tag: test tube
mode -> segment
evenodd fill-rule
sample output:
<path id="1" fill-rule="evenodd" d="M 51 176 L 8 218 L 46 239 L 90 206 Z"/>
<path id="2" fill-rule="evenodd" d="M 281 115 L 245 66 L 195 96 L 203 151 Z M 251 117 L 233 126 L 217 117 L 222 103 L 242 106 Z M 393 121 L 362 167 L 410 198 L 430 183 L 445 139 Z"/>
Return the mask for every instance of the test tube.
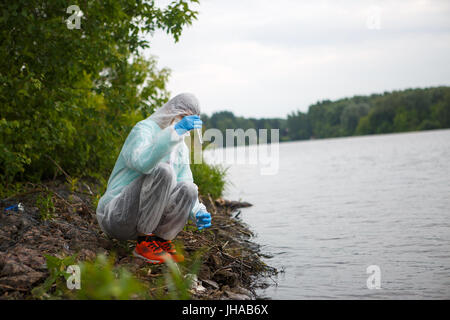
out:
<path id="1" fill-rule="evenodd" d="M 198 128 L 199 129 L 194 129 L 196 130 L 198 139 L 200 144 L 203 144 L 202 134 L 202 130 Z"/>

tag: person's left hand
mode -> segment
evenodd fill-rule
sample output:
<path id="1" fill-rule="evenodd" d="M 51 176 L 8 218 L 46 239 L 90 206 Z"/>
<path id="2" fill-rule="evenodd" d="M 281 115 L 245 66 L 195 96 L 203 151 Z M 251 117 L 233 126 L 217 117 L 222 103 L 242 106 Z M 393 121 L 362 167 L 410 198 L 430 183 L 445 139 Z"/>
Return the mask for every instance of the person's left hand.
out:
<path id="1" fill-rule="evenodd" d="M 202 122 L 199 116 L 197 115 L 187 115 L 189 116 L 184 116 L 180 121 L 176 123 L 174 127 L 176 131 L 180 136 L 193 129 L 201 129 L 202 127 Z"/>
<path id="2" fill-rule="evenodd" d="M 198 228 L 198 230 L 203 230 L 201 229 L 207 228 L 211 226 L 211 217 L 210 213 L 203 211 L 201 211 L 196 214 L 196 224 Z"/>

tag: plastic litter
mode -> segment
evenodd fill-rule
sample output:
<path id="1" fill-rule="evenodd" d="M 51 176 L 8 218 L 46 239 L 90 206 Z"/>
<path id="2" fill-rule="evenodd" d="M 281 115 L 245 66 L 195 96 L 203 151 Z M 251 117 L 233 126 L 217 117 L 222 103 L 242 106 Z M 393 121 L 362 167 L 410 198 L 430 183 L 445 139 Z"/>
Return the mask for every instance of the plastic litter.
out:
<path id="1" fill-rule="evenodd" d="M 6 211 L 13 211 L 17 212 L 18 211 L 22 212 L 24 211 L 24 207 L 22 203 L 19 203 L 8 207 L 3 210 Z"/>

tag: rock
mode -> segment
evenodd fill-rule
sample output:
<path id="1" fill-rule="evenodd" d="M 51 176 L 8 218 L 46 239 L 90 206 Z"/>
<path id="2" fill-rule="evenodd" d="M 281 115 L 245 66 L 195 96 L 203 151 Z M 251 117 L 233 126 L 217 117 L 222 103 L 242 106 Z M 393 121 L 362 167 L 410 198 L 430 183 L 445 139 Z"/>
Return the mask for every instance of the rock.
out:
<path id="1" fill-rule="evenodd" d="M 247 202 L 243 202 L 233 201 L 232 206 L 232 207 L 236 208 L 240 208 L 249 207 L 253 205 Z"/>
<path id="2" fill-rule="evenodd" d="M 206 285 L 214 289 L 219 289 L 219 287 L 218 283 L 212 280 L 202 280 L 202 284 Z"/>
<path id="3" fill-rule="evenodd" d="M 217 268 L 218 268 L 223 265 L 222 261 L 218 255 L 213 254 L 213 255 L 210 256 L 211 261 L 212 259 L 213 265 Z"/>
<path id="4" fill-rule="evenodd" d="M 14 243 L 13 238 L 12 240 L 8 233 L 3 230 L 0 229 L 0 252 L 1 250 L 5 250 L 12 244 L 10 243 Z"/>
<path id="5" fill-rule="evenodd" d="M 239 276 L 235 273 L 225 269 L 217 271 L 213 278 L 217 282 L 222 284 L 226 284 L 232 287 L 236 286 L 237 285 Z"/>
<path id="6" fill-rule="evenodd" d="M 206 290 L 206 288 L 201 285 L 203 284 L 199 284 L 194 288 L 195 292 L 196 292 L 200 294 L 205 292 Z"/>
<path id="7" fill-rule="evenodd" d="M 0 214 L 0 228 L 2 231 L 2 237 L 9 238 L 14 238 L 17 234 L 20 228 L 22 228 L 23 223 L 21 217 L 19 217 L 16 213 L 8 215 L 4 215 Z"/>
<path id="8" fill-rule="evenodd" d="M 251 291 L 240 286 L 236 286 L 234 289 L 235 292 L 246 295 L 246 296 L 251 297 L 253 296 L 253 293 Z"/>
<path id="9" fill-rule="evenodd" d="M 199 294 L 204 293 L 206 290 L 206 288 L 202 286 L 202 282 L 198 280 L 197 276 L 194 274 L 186 274 L 185 277 L 191 280 L 191 285 L 190 287 L 193 292 Z"/>
<path id="10" fill-rule="evenodd" d="M 46 277 L 45 273 L 36 271 L 22 262 L 18 261 L 17 257 L 12 257 L 10 256 L 2 261 L 2 268 L 0 271 L 0 284 L 2 284 L 13 288 L 26 289 L 31 288 L 34 283 Z"/>
<path id="11" fill-rule="evenodd" d="M 15 289 L 17 290 L 21 290 L 30 289 L 33 287 L 33 284 L 45 278 L 47 274 L 40 272 L 34 271 L 30 271 L 25 274 L 14 275 L 12 276 L 2 277 L 0 280 L 0 284 L 2 284 Z"/>
<path id="12" fill-rule="evenodd" d="M 30 267 L 34 269 L 38 269 L 42 268 L 42 265 L 44 265 L 46 260 L 42 254 L 37 250 L 23 247 L 24 246 L 16 246 L 14 253 L 16 260 L 20 263 Z"/>
<path id="13" fill-rule="evenodd" d="M 225 292 L 230 299 L 235 300 L 250 300 L 252 299 L 248 296 L 243 294 L 237 293 L 235 293 L 231 291 L 226 290 Z"/>
<path id="14" fill-rule="evenodd" d="M 252 206 L 253 205 L 247 202 L 233 201 L 232 201 L 221 198 L 220 198 L 215 201 L 215 204 L 219 206 L 231 208 L 233 210 L 239 208 Z"/>
<path id="15" fill-rule="evenodd" d="M 205 279 L 210 279 L 212 274 L 212 273 L 210 269 L 207 264 L 203 264 L 200 268 L 200 269 L 198 274 L 200 278 Z"/>

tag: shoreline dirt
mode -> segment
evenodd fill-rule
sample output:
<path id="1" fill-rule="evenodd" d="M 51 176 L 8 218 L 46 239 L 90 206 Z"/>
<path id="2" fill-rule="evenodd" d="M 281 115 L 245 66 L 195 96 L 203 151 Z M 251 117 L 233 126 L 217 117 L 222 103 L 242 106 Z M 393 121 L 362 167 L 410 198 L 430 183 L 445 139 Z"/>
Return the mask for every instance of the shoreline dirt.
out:
<path id="1" fill-rule="evenodd" d="M 97 254 L 114 254 L 116 266 L 126 267 L 137 279 L 148 284 L 152 292 L 158 278 L 163 278 L 163 265 L 149 265 L 143 260 L 132 257 L 132 251 L 136 242 L 109 239 L 100 229 L 96 220 L 93 202 L 95 195 L 85 182 L 70 186 L 62 181 L 55 180 L 44 183 L 36 184 L 29 183 L 25 191 L 0 201 L 0 299 L 35 299 L 30 290 L 44 282 L 49 275 L 44 254 L 62 257 L 78 254 L 78 261 L 94 260 Z M 255 290 L 268 285 L 266 280 L 277 273 L 275 269 L 266 265 L 262 260 L 258 245 L 251 241 L 253 234 L 239 218 L 240 211 L 235 209 L 251 205 L 249 203 L 200 197 L 212 216 L 213 223 L 212 227 L 200 233 L 191 223 L 175 238 L 175 243 L 181 245 L 188 260 L 195 252 L 202 251 L 202 263 L 197 276 L 196 286 L 190 290 L 192 299 L 228 299 L 241 300 L 262 298 L 257 296 Z M 47 199 L 51 216 L 46 221 L 41 218 L 42 213 L 36 204 L 38 199 Z M 4 208 L 21 202 L 24 206 L 24 211 L 5 211 Z"/>

